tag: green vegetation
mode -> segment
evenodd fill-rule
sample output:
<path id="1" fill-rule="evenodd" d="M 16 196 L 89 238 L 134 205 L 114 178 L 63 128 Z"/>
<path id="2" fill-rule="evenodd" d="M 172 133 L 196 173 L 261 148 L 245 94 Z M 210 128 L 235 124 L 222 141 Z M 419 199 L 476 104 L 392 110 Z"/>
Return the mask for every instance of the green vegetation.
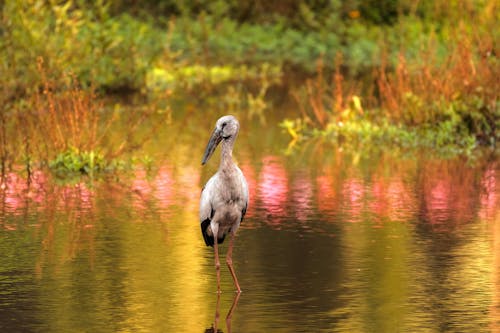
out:
<path id="1" fill-rule="evenodd" d="M 479 145 L 496 146 L 500 135 L 500 109 L 498 99 L 500 67 L 495 42 L 500 39 L 498 25 L 500 18 L 497 2 L 492 0 L 468 2 L 394 0 L 390 1 L 282 1 L 278 2 L 198 1 L 104 1 L 7 0 L 1 5 L 0 40 L 0 71 L 3 81 L 1 93 L 0 144 L 2 171 L 10 165 L 24 160 L 29 170 L 33 165 L 58 165 L 57 169 L 73 169 L 60 162 L 80 151 L 101 156 L 105 166 L 125 152 L 137 151 L 149 138 L 136 138 L 137 128 L 159 113 L 172 120 L 184 101 L 203 105 L 208 110 L 224 109 L 230 112 L 243 112 L 265 123 L 267 113 L 272 111 L 270 89 L 285 83 L 297 103 L 300 113 L 290 113 L 282 124 L 292 136 L 294 144 L 312 137 L 321 137 L 341 145 L 395 145 L 401 147 L 428 147 L 468 153 Z M 140 96 L 142 107 L 129 110 L 110 100 L 130 95 Z"/>
<path id="2" fill-rule="evenodd" d="M 102 154 L 95 153 L 94 151 L 86 152 L 81 152 L 74 148 L 72 148 L 62 153 L 58 154 L 54 160 L 49 162 L 49 167 L 57 173 L 61 172 L 64 174 L 68 172 L 79 174 L 86 174 L 90 175 L 109 168 Z"/>
<path id="3" fill-rule="evenodd" d="M 331 82 L 324 82 L 320 71 L 314 82 L 309 80 L 304 88 L 295 93 L 296 100 L 300 106 L 302 117 L 295 120 L 285 120 L 281 124 L 293 138 L 292 146 L 301 140 L 313 137 L 327 138 L 329 141 L 355 149 L 360 146 L 387 147 L 397 147 L 406 149 L 425 148 L 447 153 L 470 155 L 479 145 L 495 147 L 500 137 L 500 104 L 498 100 L 497 63 L 491 64 L 475 64 L 469 54 L 460 58 L 447 60 L 447 64 L 452 64 L 452 68 L 435 68 L 432 63 L 423 64 L 417 71 L 401 67 L 406 65 L 403 59 L 394 74 L 386 74 L 382 71 L 377 79 L 379 98 L 377 104 L 366 108 L 362 105 L 361 98 L 352 92 L 344 93 L 342 75 L 336 72 Z M 475 67 L 476 73 L 468 72 L 465 67 Z M 429 77 L 422 78 L 421 73 Z"/>
<path id="4" fill-rule="evenodd" d="M 374 147 L 427 148 L 451 154 L 468 154 L 481 145 L 495 148 L 500 137 L 500 104 L 498 100 L 500 63 L 496 56 L 494 40 L 498 39 L 498 29 L 492 29 L 499 17 L 493 2 L 483 2 L 460 12 L 466 15 L 458 16 L 459 7 L 443 7 L 442 17 L 434 17 L 435 21 L 426 21 L 425 16 L 418 22 L 411 16 L 400 16 L 397 27 L 384 27 L 388 41 L 398 31 L 402 31 L 404 37 L 397 53 L 394 57 L 389 42 L 380 44 L 387 48 L 378 58 L 380 63 L 374 66 L 374 83 L 364 87 L 354 84 L 352 78 L 346 78 L 341 54 L 335 58 L 332 79 L 325 79 L 325 66 L 320 58 L 316 75 L 293 94 L 300 107 L 301 117 L 295 120 L 286 120 L 281 124 L 293 137 L 292 145 L 310 137 L 326 138 L 338 144 L 355 148 L 361 145 Z M 420 27 L 417 39 L 405 34 L 416 27 Z M 411 44 L 418 40 L 421 45 Z"/>

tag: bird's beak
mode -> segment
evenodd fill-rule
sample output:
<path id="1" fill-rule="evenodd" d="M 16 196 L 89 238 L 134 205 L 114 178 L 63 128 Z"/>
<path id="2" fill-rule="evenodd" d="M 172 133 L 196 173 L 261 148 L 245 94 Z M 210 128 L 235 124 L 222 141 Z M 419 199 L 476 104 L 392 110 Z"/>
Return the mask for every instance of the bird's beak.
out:
<path id="1" fill-rule="evenodd" d="M 215 149 L 220 142 L 221 142 L 222 138 L 221 132 L 219 130 L 215 129 L 212 134 L 205 150 L 202 161 L 202 165 L 204 165 L 212 155 L 215 150 Z"/>

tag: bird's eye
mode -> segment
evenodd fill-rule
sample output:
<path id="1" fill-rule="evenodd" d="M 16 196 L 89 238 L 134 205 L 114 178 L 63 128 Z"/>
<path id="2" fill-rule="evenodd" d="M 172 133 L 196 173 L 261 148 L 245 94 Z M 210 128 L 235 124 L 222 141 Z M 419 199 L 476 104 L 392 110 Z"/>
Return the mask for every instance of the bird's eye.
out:
<path id="1" fill-rule="evenodd" d="M 222 128 L 224 128 L 227 124 L 228 123 L 224 122 L 222 124 Z"/>

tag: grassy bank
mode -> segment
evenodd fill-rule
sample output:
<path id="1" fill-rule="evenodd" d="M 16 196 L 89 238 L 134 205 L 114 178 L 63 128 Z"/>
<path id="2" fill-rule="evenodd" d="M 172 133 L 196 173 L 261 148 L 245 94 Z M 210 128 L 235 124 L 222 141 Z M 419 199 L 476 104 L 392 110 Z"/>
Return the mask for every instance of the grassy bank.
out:
<path id="1" fill-rule="evenodd" d="M 364 146 L 411 149 L 427 148 L 448 154 L 471 154 L 477 147 L 484 146 L 496 149 L 500 136 L 500 104 L 498 98 L 500 84 L 497 78 L 500 71 L 500 63 L 496 57 L 490 54 L 491 40 L 481 38 L 473 39 L 471 35 L 455 32 L 460 35 L 460 41 L 451 45 L 445 55 L 439 55 L 437 49 L 432 47 L 432 42 L 418 54 L 419 61 L 412 61 L 401 51 L 393 70 L 388 70 L 386 58 L 382 57 L 382 64 L 374 70 L 374 79 L 369 93 L 364 92 L 361 88 L 345 78 L 340 69 L 341 58 L 337 57 L 337 68 L 331 76 L 325 75 L 322 62 L 318 63 L 318 74 L 293 93 L 300 110 L 300 117 L 283 121 L 281 126 L 285 128 L 292 138 L 292 146 L 310 138 L 321 138 L 349 148 Z M 483 55 L 479 50 L 488 50 Z"/>

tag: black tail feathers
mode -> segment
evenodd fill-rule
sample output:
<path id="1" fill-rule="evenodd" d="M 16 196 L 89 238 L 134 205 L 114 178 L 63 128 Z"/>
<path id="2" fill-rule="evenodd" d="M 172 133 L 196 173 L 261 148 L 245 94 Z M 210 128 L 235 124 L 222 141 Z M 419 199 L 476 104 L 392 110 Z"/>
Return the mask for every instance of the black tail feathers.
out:
<path id="1" fill-rule="evenodd" d="M 210 221 L 208 218 L 201 223 L 201 229 L 202 233 L 206 246 L 212 246 L 213 248 L 214 242 L 214 237 L 209 235 L 208 236 L 207 230 L 210 226 Z M 224 243 L 223 242 L 225 238 L 225 235 L 224 235 L 220 238 L 218 238 L 218 244 Z"/>

